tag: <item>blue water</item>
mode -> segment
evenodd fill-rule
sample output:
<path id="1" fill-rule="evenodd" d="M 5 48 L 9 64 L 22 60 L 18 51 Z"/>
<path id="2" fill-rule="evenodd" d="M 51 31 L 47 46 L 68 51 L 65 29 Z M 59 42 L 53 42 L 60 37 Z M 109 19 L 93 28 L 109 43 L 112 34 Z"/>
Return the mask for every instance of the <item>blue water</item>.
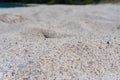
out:
<path id="1" fill-rule="evenodd" d="M 6 3 L 8 4 L 4 3 L 0 3 L 0 8 L 9 8 L 22 7 L 26 7 L 26 5 L 18 4 L 12 4 Z"/>

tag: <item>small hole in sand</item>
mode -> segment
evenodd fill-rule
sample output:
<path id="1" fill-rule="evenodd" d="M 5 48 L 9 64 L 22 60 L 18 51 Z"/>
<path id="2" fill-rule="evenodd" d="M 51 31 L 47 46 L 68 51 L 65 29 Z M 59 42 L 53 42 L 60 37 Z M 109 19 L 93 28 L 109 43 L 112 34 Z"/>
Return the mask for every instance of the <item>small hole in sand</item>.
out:
<path id="1" fill-rule="evenodd" d="M 45 29 L 41 29 L 41 32 L 45 38 L 63 38 L 72 36 L 72 35 L 60 32 L 52 30 Z"/>
<path id="2" fill-rule="evenodd" d="M 119 30 L 120 30 L 120 25 L 116 28 Z"/>
<path id="3" fill-rule="evenodd" d="M 51 38 L 47 35 L 43 34 L 45 38 Z"/>

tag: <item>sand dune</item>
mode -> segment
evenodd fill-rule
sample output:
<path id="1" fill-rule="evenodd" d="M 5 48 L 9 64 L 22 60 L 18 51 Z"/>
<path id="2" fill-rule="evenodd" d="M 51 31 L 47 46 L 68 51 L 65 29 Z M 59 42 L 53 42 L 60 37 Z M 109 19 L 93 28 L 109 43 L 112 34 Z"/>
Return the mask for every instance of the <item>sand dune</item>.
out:
<path id="1" fill-rule="evenodd" d="M 29 7 L 13 8 L 5 9 L 0 8 L 0 80 L 119 80 L 120 78 L 120 5 L 105 4 L 103 5 L 88 5 L 84 6 L 64 5 L 38 5 Z"/>

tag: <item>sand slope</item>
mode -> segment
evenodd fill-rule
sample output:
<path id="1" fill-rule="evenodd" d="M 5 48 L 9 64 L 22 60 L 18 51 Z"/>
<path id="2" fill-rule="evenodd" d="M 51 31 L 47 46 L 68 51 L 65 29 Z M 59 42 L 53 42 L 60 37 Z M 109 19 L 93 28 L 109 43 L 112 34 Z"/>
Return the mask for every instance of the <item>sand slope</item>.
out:
<path id="1" fill-rule="evenodd" d="M 105 4 L 103 5 L 94 5 L 78 6 L 70 5 L 40 5 L 32 7 L 15 8 L 11 8 L 5 9 L 0 8 L 0 80 L 119 80 L 120 78 L 120 5 Z"/>

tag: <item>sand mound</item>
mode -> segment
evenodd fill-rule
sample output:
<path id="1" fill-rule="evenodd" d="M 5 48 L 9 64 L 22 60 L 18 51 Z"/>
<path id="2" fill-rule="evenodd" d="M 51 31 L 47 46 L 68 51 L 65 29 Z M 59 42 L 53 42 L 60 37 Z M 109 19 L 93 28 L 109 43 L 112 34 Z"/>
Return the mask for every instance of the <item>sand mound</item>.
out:
<path id="1" fill-rule="evenodd" d="M 6 23 L 10 23 L 8 24 L 15 23 L 22 22 L 26 20 L 26 18 L 20 15 L 10 14 L 1 14 L 0 17 L 0 21 Z"/>
<path id="2" fill-rule="evenodd" d="M 70 5 L 72 6 L 66 5 L 39 5 L 34 7 L 7 9 L 0 9 L 0 66 L 0 80 L 119 80 L 120 78 L 120 15 L 119 17 L 120 11 L 120 5 L 103 4 L 105 5 L 94 5 L 78 6 Z M 11 14 L 12 11 L 15 14 Z"/>
<path id="3" fill-rule="evenodd" d="M 16 36 L 19 36 L 21 39 L 26 40 L 36 41 L 41 40 L 48 39 L 52 39 L 59 38 L 57 39 L 70 37 L 74 36 L 69 34 L 63 33 L 62 33 L 52 30 L 45 29 L 39 28 L 33 28 L 35 27 L 32 28 L 28 27 L 30 28 L 26 28 L 24 31 L 23 29 L 17 32 Z"/>

